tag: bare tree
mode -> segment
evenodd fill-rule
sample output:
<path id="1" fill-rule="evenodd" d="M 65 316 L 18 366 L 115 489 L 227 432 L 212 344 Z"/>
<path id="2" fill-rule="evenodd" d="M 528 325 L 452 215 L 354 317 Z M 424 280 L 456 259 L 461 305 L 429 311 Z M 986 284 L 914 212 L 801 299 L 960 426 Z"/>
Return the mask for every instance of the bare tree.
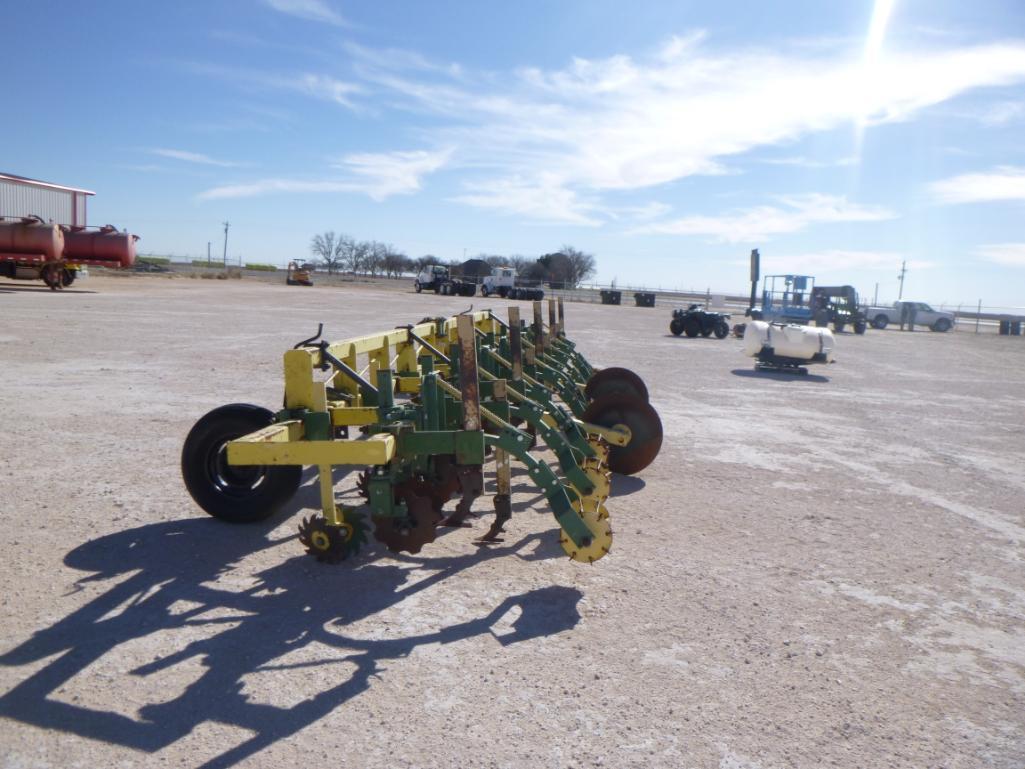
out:
<path id="1" fill-rule="evenodd" d="M 366 241 L 353 241 L 349 262 L 353 274 L 366 271 L 366 264 L 367 258 L 370 248 L 370 243 Z"/>
<path id="2" fill-rule="evenodd" d="M 384 244 L 377 241 L 370 241 L 366 244 L 367 249 L 364 261 L 364 270 L 370 273 L 371 277 L 376 277 L 377 273 L 383 269 L 383 264 L 388 252 L 388 247 Z"/>
<path id="3" fill-rule="evenodd" d="M 400 277 L 402 273 L 412 268 L 412 261 L 405 255 L 397 251 L 393 246 L 387 245 L 383 263 L 383 269 L 388 277 Z"/>
<path id="4" fill-rule="evenodd" d="M 440 260 L 434 255 L 429 254 L 413 259 L 413 267 L 417 273 L 421 272 L 431 265 L 440 263 Z"/>
<path id="5" fill-rule="evenodd" d="M 574 288 L 580 283 L 596 274 L 596 264 L 594 256 L 568 245 L 563 245 L 560 252 L 565 258 L 563 279 L 567 287 Z"/>
<path id="6" fill-rule="evenodd" d="M 515 269 L 518 275 L 524 275 L 531 265 L 535 260 L 529 258 L 521 255 L 513 255 L 506 258 L 505 266 L 509 266 Z"/>
<path id="7" fill-rule="evenodd" d="M 319 258 L 319 262 L 328 270 L 329 274 L 334 272 L 339 268 L 340 264 L 338 250 L 339 238 L 334 231 L 329 231 L 322 234 L 315 235 L 312 239 L 310 247 L 311 252 Z"/>
<path id="8" fill-rule="evenodd" d="M 337 262 L 337 268 L 340 272 L 350 268 L 351 251 L 353 240 L 350 236 L 343 234 L 339 234 L 336 240 L 335 247 L 335 255 Z"/>

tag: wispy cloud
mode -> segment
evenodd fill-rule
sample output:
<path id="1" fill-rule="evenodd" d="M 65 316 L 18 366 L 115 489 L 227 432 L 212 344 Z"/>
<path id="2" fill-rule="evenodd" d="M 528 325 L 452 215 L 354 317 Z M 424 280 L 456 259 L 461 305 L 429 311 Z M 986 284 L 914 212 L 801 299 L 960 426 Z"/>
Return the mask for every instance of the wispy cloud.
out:
<path id="1" fill-rule="evenodd" d="M 809 274 L 819 274 L 835 271 L 859 271 L 864 270 L 897 272 L 903 260 L 909 268 L 917 270 L 934 268 L 938 263 L 927 260 L 909 259 L 906 255 L 899 252 L 834 249 L 827 249 L 819 251 L 799 254 L 767 254 L 763 260 L 763 271 Z"/>
<path id="2" fill-rule="evenodd" d="M 512 213 L 530 209 L 520 192 L 532 186 L 551 196 L 556 186 L 575 194 L 560 197 L 567 201 L 607 190 L 633 190 L 652 187 L 693 175 L 724 173 L 723 162 L 758 148 L 787 144 L 807 135 L 851 125 L 870 126 L 911 119 L 922 110 L 976 88 L 1025 81 L 1025 45 L 1005 44 L 877 52 L 868 68 L 854 49 L 708 50 L 701 33 L 671 40 L 647 58 L 618 55 L 603 59 L 575 58 L 566 69 L 523 68 L 510 75 L 462 73 L 461 80 L 439 78 L 438 72 L 402 72 L 376 65 L 372 56 L 364 56 L 361 76 L 397 98 L 396 107 L 433 113 L 447 123 L 437 130 L 435 140 L 459 145 L 462 162 L 493 173 L 482 185 L 500 186 L 507 194 L 465 195 L 460 200 L 477 205 L 507 199 Z M 813 167 L 830 162 L 786 157 L 780 161 Z M 580 213 L 570 204 L 568 221 L 580 220 Z M 834 162 L 842 166 L 855 161 L 844 157 Z"/>
<path id="3" fill-rule="evenodd" d="M 463 73 L 462 66 L 454 62 L 437 62 L 417 52 L 404 49 L 390 48 L 379 49 L 362 45 L 352 41 L 345 41 L 342 46 L 358 65 L 363 65 L 382 70 L 412 70 L 427 73 L 434 73 L 459 78 Z"/>
<path id="4" fill-rule="evenodd" d="M 776 235 L 798 232 L 814 224 L 845 222 L 870 222 L 895 218 L 895 214 L 883 208 L 850 203 L 845 197 L 819 194 L 781 196 L 776 199 L 779 205 L 764 205 L 716 216 L 697 215 L 653 223 L 636 228 L 635 232 L 681 235 L 696 235 L 709 236 L 716 241 L 733 243 L 765 241 Z"/>
<path id="5" fill-rule="evenodd" d="M 599 208 L 592 203 L 582 201 L 576 192 L 563 186 L 555 179 L 547 180 L 543 178 L 533 180 L 526 180 L 515 178 L 498 179 L 486 184 L 466 183 L 466 193 L 451 199 L 478 208 L 489 209 L 506 214 L 516 214 L 533 221 L 565 223 L 588 226 L 600 225 L 602 220 L 595 215 Z"/>
<path id="6" fill-rule="evenodd" d="M 275 81 L 278 85 L 305 93 L 314 97 L 334 102 L 352 109 L 357 108 L 351 97 L 364 89 L 355 83 L 340 80 L 329 76 L 307 73 L 293 79 L 285 78 Z"/>
<path id="7" fill-rule="evenodd" d="M 771 165 L 777 165 L 792 166 L 813 169 L 852 166 L 858 163 L 858 158 L 853 156 L 844 157 L 830 160 L 820 160 L 799 156 L 793 157 L 767 158 L 760 159 L 759 162 Z"/>
<path id="8" fill-rule="evenodd" d="M 349 193 L 364 194 L 379 202 L 393 195 L 411 194 L 421 189 L 423 177 L 442 168 L 451 156 L 451 149 L 434 151 L 414 151 L 387 153 L 369 153 L 348 155 L 335 162 L 334 167 L 350 173 L 346 176 L 333 179 L 306 179 L 272 178 L 217 186 L 198 194 L 200 200 L 252 197 L 275 193 Z"/>
<path id="9" fill-rule="evenodd" d="M 218 160 L 204 154 L 185 150 L 164 148 L 155 148 L 150 150 L 151 154 L 190 163 L 204 165 L 220 167 L 241 167 L 247 164 L 237 162 Z"/>
<path id="10" fill-rule="evenodd" d="M 277 11 L 303 19 L 330 24 L 336 26 L 348 26 L 348 22 L 324 0 L 263 0 L 265 5 Z"/>
<path id="11" fill-rule="evenodd" d="M 987 261 L 1008 266 L 1025 267 L 1025 243 L 1002 243 L 996 244 L 981 245 L 975 249 L 975 254 Z"/>
<path id="12" fill-rule="evenodd" d="M 346 155 L 335 166 L 341 169 L 346 170 L 357 176 L 362 181 L 356 183 L 360 190 L 376 200 L 382 200 L 392 195 L 413 193 L 421 189 L 423 177 L 439 170 L 447 164 L 452 154 L 451 148 L 437 151 L 400 151 L 388 153 L 367 153 Z"/>
<path id="13" fill-rule="evenodd" d="M 877 49 L 868 68 L 856 43 L 832 47 L 786 46 L 769 49 L 711 47 L 702 32 L 671 39 L 645 56 L 618 55 L 600 59 L 574 58 L 566 67 L 555 69 L 529 67 L 510 72 L 472 72 L 407 51 L 386 51 L 346 43 L 351 69 L 289 76 L 237 75 L 270 88 L 285 88 L 365 112 L 372 93 L 374 109 L 407 111 L 430 116 L 421 132 L 432 145 L 457 147 L 454 159 L 468 174 L 467 193 L 454 198 L 464 204 L 552 221 L 587 224 L 618 218 L 603 199 L 610 191 L 651 189 L 689 176 L 730 173 L 728 167 L 754 150 L 789 145 L 803 137 L 851 126 L 870 127 L 914 118 L 923 110 L 979 88 L 1025 82 L 1025 43 L 964 46 L 941 41 L 928 48 Z M 751 215 L 752 223 L 764 220 L 763 233 L 791 231 L 801 213 L 770 206 Z M 775 162 L 814 168 L 855 162 L 848 157 L 832 161 L 785 156 Z"/>
<path id="14" fill-rule="evenodd" d="M 975 115 L 979 121 L 988 126 L 999 127 L 1025 120 L 1025 102 L 1015 101 L 1003 101 L 992 104 L 981 110 Z"/>
<path id="15" fill-rule="evenodd" d="M 1012 201 L 1025 201 L 1025 169 L 1011 166 L 1000 166 L 988 172 L 969 173 L 934 182 L 928 188 L 935 199 L 942 203 L 951 204 L 981 202 Z"/>

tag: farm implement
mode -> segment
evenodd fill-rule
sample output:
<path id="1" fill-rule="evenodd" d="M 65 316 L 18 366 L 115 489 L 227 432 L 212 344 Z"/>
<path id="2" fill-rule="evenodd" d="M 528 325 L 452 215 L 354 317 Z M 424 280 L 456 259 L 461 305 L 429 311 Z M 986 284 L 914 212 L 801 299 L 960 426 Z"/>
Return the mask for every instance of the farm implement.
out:
<path id="1" fill-rule="evenodd" d="M 203 510 L 220 519 L 239 523 L 261 521 L 281 509 L 300 488 L 304 465 L 317 468 L 321 511 L 302 520 L 299 541 L 320 561 L 338 562 L 356 554 L 371 535 L 393 552 L 416 553 L 435 540 L 439 528 L 468 526 L 474 501 L 485 492 L 484 465 L 494 462 L 494 521 L 477 542 L 482 545 L 498 542 L 511 515 L 512 460 L 523 466 L 531 483 L 545 499 L 560 528 L 560 545 L 573 561 L 594 562 L 610 551 L 613 536 L 606 504 L 614 473 L 636 474 L 654 460 L 662 444 L 662 425 L 641 378 L 624 368 L 594 369 L 565 335 L 562 302 L 548 301 L 548 326 L 543 323 L 541 302 L 534 302 L 532 323 L 521 320 L 519 307 L 510 307 L 507 321 L 488 310 L 423 321 L 379 334 L 335 342 L 321 340 L 322 329 L 284 354 L 284 405 L 276 412 L 248 404 L 227 404 L 203 416 L 190 431 L 181 454 L 185 487 Z M 333 471 L 335 467 L 361 467 L 355 485 L 366 504 L 355 506 L 337 504 Z M 551 460 L 530 450 L 539 440 L 550 450 Z"/>

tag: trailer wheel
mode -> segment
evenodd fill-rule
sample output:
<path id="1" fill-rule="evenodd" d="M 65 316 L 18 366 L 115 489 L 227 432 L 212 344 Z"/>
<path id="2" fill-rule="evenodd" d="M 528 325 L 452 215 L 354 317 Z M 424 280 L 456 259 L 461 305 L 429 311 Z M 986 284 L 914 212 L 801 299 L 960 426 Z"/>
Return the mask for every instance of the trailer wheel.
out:
<path id="1" fill-rule="evenodd" d="M 883 314 L 877 314 L 872 320 L 872 326 L 876 329 L 881 330 L 886 328 L 889 322 L 889 320 L 887 316 Z"/>
<path id="2" fill-rule="evenodd" d="M 416 293 L 421 293 L 422 289 L 422 287 L 419 281 L 415 281 L 414 285 L 414 289 Z"/>
<path id="3" fill-rule="evenodd" d="M 714 332 L 716 339 L 722 339 L 728 336 L 730 332 L 729 325 L 724 321 L 720 321 L 715 327 Z"/>
<path id="4" fill-rule="evenodd" d="M 701 325 L 697 318 L 689 317 L 683 320 L 684 326 L 684 333 L 689 338 L 696 338 L 701 332 Z"/>
<path id="5" fill-rule="evenodd" d="M 71 285 L 74 281 L 77 276 L 75 270 L 71 270 L 64 268 L 61 274 L 61 282 L 63 287 L 67 287 Z"/>
<path id="6" fill-rule="evenodd" d="M 186 488 L 199 506 L 210 515 L 230 523 L 249 523 L 264 520 L 279 510 L 295 493 L 301 482 L 302 467 L 296 466 L 232 466 L 227 463 L 226 444 L 230 441 L 272 424 L 274 415 L 269 410 L 249 404 L 229 404 L 213 410 L 201 418 L 189 432 L 182 450 L 181 467 Z"/>
<path id="7" fill-rule="evenodd" d="M 52 290 L 58 290 L 63 288 L 62 275 L 63 268 L 53 264 L 48 264 L 42 268 L 41 276 L 45 284 Z"/>

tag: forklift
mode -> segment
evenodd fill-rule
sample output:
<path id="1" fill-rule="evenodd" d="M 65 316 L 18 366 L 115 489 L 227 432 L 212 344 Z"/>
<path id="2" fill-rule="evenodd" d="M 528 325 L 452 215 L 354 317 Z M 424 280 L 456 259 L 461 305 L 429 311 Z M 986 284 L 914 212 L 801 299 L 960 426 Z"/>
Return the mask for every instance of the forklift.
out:
<path id="1" fill-rule="evenodd" d="M 312 286 L 313 284 L 311 277 L 312 270 L 309 264 L 304 264 L 300 265 L 295 261 L 290 261 L 287 268 L 286 285 L 295 285 Z"/>

